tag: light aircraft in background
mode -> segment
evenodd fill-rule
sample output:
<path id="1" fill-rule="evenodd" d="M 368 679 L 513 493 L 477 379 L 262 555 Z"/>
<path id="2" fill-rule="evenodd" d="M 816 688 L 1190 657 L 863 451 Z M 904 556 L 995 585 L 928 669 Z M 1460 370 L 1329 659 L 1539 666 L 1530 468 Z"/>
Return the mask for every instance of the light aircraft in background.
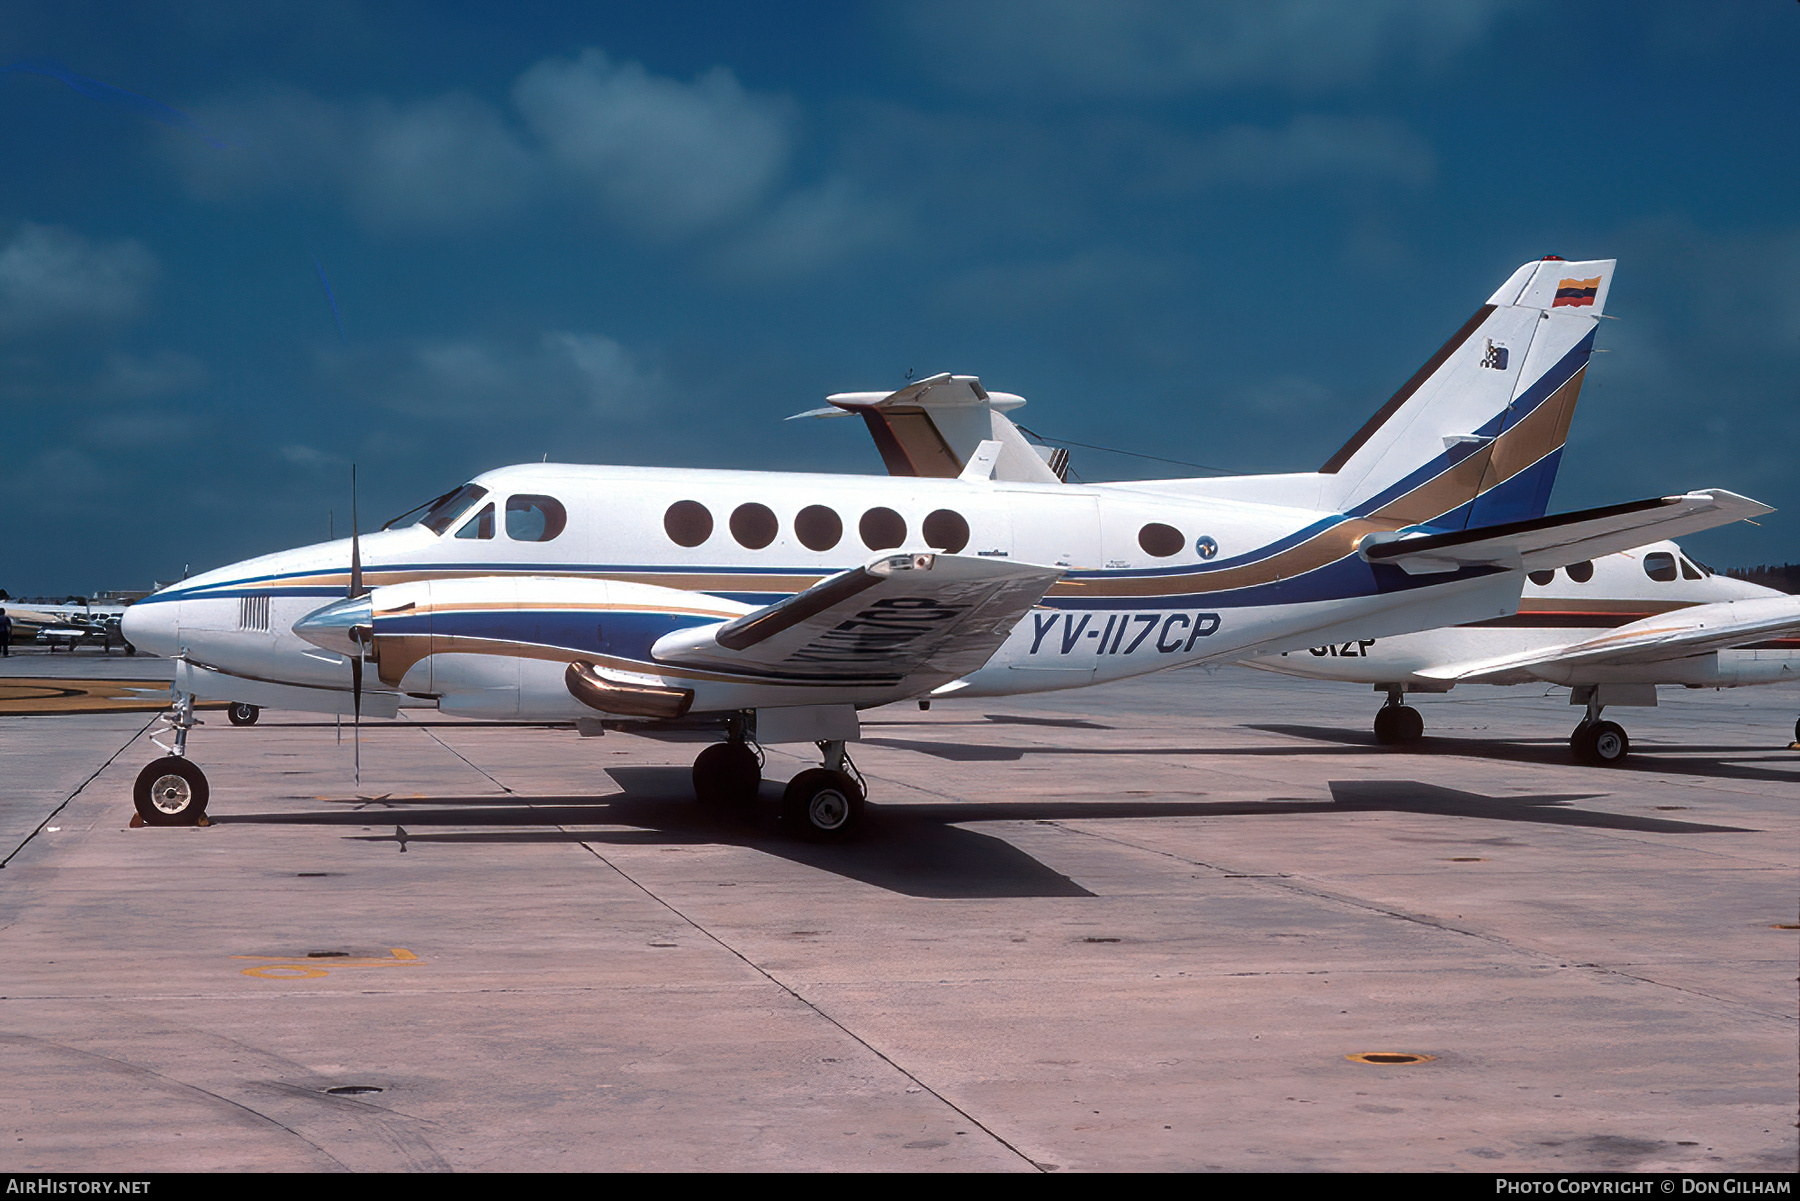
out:
<path id="1" fill-rule="evenodd" d="M 1545 682 L 1570 686 L 1570 703 L 1586 709 L 1570 738 L 1571 751 L 1583 761 L 1616 765 L 1629 753 L 1629 737 L 1621 726 L 1600 716 L 1607 706 L 1655 706 L 1657 685 L 1729 687 L 1800 680 L 1800 597 L 1715 573 L 1687 556 L 1674 542 L 1664 541 L 1619 553 L 1531 572 L 1516 614 L 1412 634 L 1361 638 L 1245 659 L 1244 665 L 1289 675 L 1371 684 L 1389 698 L 1373 721 L 1378 742 L 1407 743 L 1423 736 L 1423 720 L 1417 710 L 1403 703 L 1406 692 L 1444 693 L 1459 683 L 1511 684 Z"/>
<path id="2" fill-rule="evenodd" d="M 536 464 L 492 470 L 437 499 L 410 525 L 252 559 L 185 580 L 132 606 L 124 630 L 136 645 L 176 659 L 173 746 L 137 777 L 138 812 L 154 825 L 194 821 L 208 800 L 206 776 L 185 753 L 196 696 L 260 706 L 393 717 L 402 706 L 491 719 L 573 722 L 586 733 L 620 720 L 706 725 L 723 736 L 694 762 L 694 791 L 704 802 L 748 804 L 761 784 L 758 744 L 816 742 L 823 761 L 785 786 L 782 821 L 807 837 L 841 838 L 859 824 L 865 792 L 844 748 L 860 736 L 858 710 L 914 698 L 1005 695 L 1074 687 L 1253 653 L 1486 620 L 1515 612 L 1525 574 L 1769 511 L 1725 490 L 1694 491 L 1547 518 L 1544 512 L 1615 264 L 1548 259 L 1523 265 L 1318 472 L 1072 486 L 1003 413 L 1021 398 L 986 391 L 976 377 L 939 375 L 890 393 L 839 394 L 832 405 L 864 416 L 895 476 L 865 476 Z"/>

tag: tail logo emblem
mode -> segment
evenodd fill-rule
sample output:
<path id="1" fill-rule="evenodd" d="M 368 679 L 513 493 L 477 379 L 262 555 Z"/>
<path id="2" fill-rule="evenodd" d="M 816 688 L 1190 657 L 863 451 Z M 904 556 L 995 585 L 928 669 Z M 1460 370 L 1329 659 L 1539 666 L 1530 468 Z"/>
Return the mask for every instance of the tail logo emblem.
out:
<path id="1" fill-rule="evenodd" d="M 1551 307 L 1571 306 L 1576 307 L 1593 305 L 1601 277 L 1582 280 L 1572 279 L 1563 279 L 1559 281 L 1557 291 Z"/>

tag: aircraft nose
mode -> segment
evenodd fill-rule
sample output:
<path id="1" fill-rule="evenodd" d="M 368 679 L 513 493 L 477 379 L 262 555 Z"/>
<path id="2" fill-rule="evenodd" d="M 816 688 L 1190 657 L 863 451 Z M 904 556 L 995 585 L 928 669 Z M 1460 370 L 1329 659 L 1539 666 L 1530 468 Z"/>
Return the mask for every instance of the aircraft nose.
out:
<path id="1" fill-rule="evenodd" d="M 368 596 L 336 601 L 313 612 L 297 621 L 292 628 L 295 634 L 321 648 L 353 658 L 361 656 L 372 629 L 372 602 Z"/>
<path id="2" fill-rule="evenodd" d="M 171 602 L 140 602 L 127 608 L 121 619 L 121 632 L 126 641 L 139 650 L 162 656 L 172 656 L 178 652 L 178 630 L 177 621 L 179 604 Z"/>

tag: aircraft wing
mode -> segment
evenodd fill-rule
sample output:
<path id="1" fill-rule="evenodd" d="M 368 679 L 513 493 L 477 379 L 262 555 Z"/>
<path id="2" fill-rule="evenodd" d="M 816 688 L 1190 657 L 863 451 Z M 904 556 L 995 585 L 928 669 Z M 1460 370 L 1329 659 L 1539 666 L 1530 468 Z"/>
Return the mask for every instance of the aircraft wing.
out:
<path id="1" fill-rule="evenodd" d="M 1063 573 L 1059 570 L 995 559 L 927 553 L 883 554 L 865 566 L 842 572 L 779 602 L 725 622 L 671 632 L 653 644 L 652 655 L 658 661 L 762 677 L 826 682 L 917 681 L 922 689 L 956 679 L 983 666 L 1025 614 Z"/>
<path id="2" fill-rule="evenodd" d="M 1693 657 L 1767 638 L 1800 634 L 1800 595 L 1698 605 L 1649 617 L 1576 643 L 1485 660 L 1428 668 L 1415 673 L 1423 677 L 1457 681 L 1478 681 L 1486 677 L 1548 666 L 1609 666 L 1647 664 Z"/>
<path id="3" fill-rule="evenodd" d="M 1429 535 L 1368 535 L 1362 541 L 1360 553 L 1367 562 L 1396 564 L 1409 574 L 1446 572 L 1469 566 L 1498 564 L 1531 570 L 1550 569 L 1640 546 L 1649 541 L 1674 538 L 1774 511 L 1771 507 L 1722 489 L 1709 489 L 1462 531 Z"/>

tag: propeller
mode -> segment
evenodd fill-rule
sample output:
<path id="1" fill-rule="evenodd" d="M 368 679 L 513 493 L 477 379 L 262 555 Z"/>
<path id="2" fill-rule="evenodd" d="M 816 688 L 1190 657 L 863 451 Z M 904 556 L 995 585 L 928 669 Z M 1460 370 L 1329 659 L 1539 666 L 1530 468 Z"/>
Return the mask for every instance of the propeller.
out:
<path id="1" fill-rule="evenodd" d="M 355 782 L 360 787 L 360 716 L 363 686 L 365 645 L 359 627 L 350 631 L 351 639 L 356 645 L 356 653 L 350 657 L 353 699 L 353 753 Z M 360 535 L 357 502 L 357 489 L 356 466 L 352 463 L 352 554 L 347 599 L 356 599 L 368 593 L 363 582 L 360 552 Z"/>

